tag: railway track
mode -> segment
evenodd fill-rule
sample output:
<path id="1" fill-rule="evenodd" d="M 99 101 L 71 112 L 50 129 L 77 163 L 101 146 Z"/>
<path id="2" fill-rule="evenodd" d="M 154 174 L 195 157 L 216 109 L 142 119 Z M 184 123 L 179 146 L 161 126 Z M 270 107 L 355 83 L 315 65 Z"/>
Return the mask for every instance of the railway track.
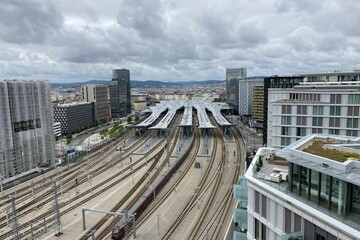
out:
<path id="1" fill-rule="evenodd" d="M 222 135 L 220 131 L 217 130 L 218 132 L 214 134 L 215 140 L 214 146 L 218 145 L 216 140 L 220 139 L 221 143 L 221 161 L 218 166 L 218 173 L 205 186 L 201 182 L 199 185 L 203 190 L 200 194 L 202 195 L 210 189 L 210 185 L 213 184 L 213 186 L 208 194 L 207 200 L 202 207 L 202 211 L 196 219 L 194 227 L 183 237 L 186 239 L 202 239 L 206 237 L 206 239 L 218 239 L 221 231 L 221 225 L 214 223 L 224 222 L 224 220 L 231 209 L 232 197 L 232 187 L 226 190 L 225 196 L 221 200 L 217 202 L 217 206 L 215 206 L 215 199 L 216 193 L 220 191 L 221 187 L 221 182 L 224 181 L 223 171 L 219 170 L 224 168 L 226 160 L 225 155 L 225 150 L 224 137 L 218 135 Z M 166 234 L 161 239 L 171 239 L 175 232 L 186 218 L 197 205 L 195 197 L 193 197 L 186 206 L 184 210 L 173 223 Z M 231 183 L 235 183 L 240 172 L 240 166 L 238 163 Z M 240 143 L 237 136 L 236 137 L 234 132 L 233 135 L 236 141 L 237 151 L 239 153 L 241 152 L 240 147 Z M 211 213 L 210 209 L 216 209 L 214 213 Z M 217 148 L 213 148 L 212 156 L 214 157 L 214 150 Z M 211 229 L 210 238 L 209 238 L 209 229 Z M 203 180 L 209 177 L 204 176 Z M 237 161 L 241 161 L 239 157 Z M 209 218 L 213 221 L 208 221 Z"/>
<path id="2" fill-rule="evenodd" d="M 191 144 L 192 148 L 190 148 L 189 154 L 185 154 L 188 156 L 186 156 L 187 160 L 185 159 L 183 164 L 185 164 L 183 170 L 178 178 L 173 182 L 171 184 L 164 194 L 164 191 L 160 199 L 159 197 L 156 201 L 148 211 L 144 212 L 140 217 L 137 222 L 137 226 L 138 228 L 142 226 L 157 210 L 166 200 L 170 195 L 176 188 L 178 184 L 182 181 L 189 171 L 193 165 L 195 161 L 197 154 L 199 150 L 200 140 L 200 134 L 199 129 L 195 129 L 194 139 Z"/>
<path id="3" fill-rule="evenodd" d="M 110 211 L 113 212 L 118 212 L 122 210 L 130 209 L 133 204 L 139 199 L 146 190 L 146 187 L 139 190 L 141 186 L 146 180 L 148 176 L 145 173 L 141 178 L 131 189 Z M 95 230 L 97 231 L 96 235 L 98 239 L 103 239 L 112 229 L 115 225 L 120 219 L 120 217 L 116 217 L 116 218 L 109 221 L 107 217 L 103 217 L 102 219 L 92 226 L 77 239 L 87 239 L 87 236 L 90 231 Z M 153 175 L 151 179 L 155 179 L 160 173 L 162 168 L 166 165 L 166 161 L 163 161 L 161 165 Z M 178 135 L 178 129 L 176 133 L 172 132 L 168 137 L 172 139 L 175 134 L 175 138 L 177 141 Z M 170 152 L 172 152 L 176 145 L 176 141 L 175 144 L 172 144 Z M 131 198 L 132 200 L 124 207 L 125 202 Z M 176 115 L 175 122 L 178 122 L 180 116 Z M 136 190 L 138 192 L 135 194 Z"/>
<path id="4" fill-rule="evenodd" d="M 21 211 L 28 207 L 35 201 L 41 201 L 36 206 L 32 206 L 32 208 L 41 208 L 45 204 L 49 203 L 53 201 L 52 190 L 48 190 L 46 193 L 41 196 L 39 196 L 35 199 L 23 206 L 19 209 L 16 210 L 21 212 L 18 214 L 18 218 L 19 218 L 33 211 L 30 209 L 22 213 Z M 19 226 L 20 230 L 30 227 L 32 222 L 41 220 L 51 215 L 52 213 L 52 209 L 43 214 L 27 222 L 26 222 Z M 91 172 L 95 176 L 99 175 L 107 170 L 112 167 L 110 161 Z M 77 186 L 74 184 L 68 183 L 75 178 L 73 177 L 68 181 L 65 182 L 70 184 L 64 191 L 69 191 Z M 77 171 L 77 175 L 79 180 L 78 183 L 80 185 L 86 181 L 86 176 L 79 176 Z M 133 149 L 129 153 L 125 155 L 122 159 L 117 161 L 121 161 L 130 155 L 136 148 L 136 143 L 129 149 Z M 4 239 L 10 236 L 11 232 L 10 231 L 6 233 L 1 235 L 0 239 Z M 104 155 L 103 151 L 99 153 L 104 157 L 97 161 L 98 163 L 103 161 L 109 154 Z M 118 142 L 116 142 L 109 147 L 110 151 L 114 151 Z M 73 201 L 80 198 L 84 196 L 89 191 L 86 191 L 85 194 L 82 194 L 73 198 Z M 146 139 L 147 138 L 142 138 L 141 145 Z M 4 221 L 1 225 L 5 225 Z M 104 184 L 106 180 L 101 183 Z M 89 196 L 88 200 L 92 198 Z"/>
<path id="5" fill-rule="evenodd" d="M 198 229 L 196 239 L 220 239 L 221 231 L 225 228 L 224 223 L 227 217 L 231 211 L 233 211 L 235 204 L 232 197 L 233 195 L 233 188 L 231 187 L 226 190 L 226 192 L 214 212 L 206 218 L 211 220 L 207 222 L 204 227 Z M 236 152 L 240 155 L 236 159 L 236 169 L 234 175 L 232 179 L 231 185 L 235 184 L 238 180 L 238 176 L 241 174 L 241 170 L 240 166 L 243 161 L 241 153 L 243 151 L 241 142 L 239 134 L 233 127 L 230 130 L 235 139 L 236 145 Z"/>
<path id="6" fill-rule="evenodd" d="M 170 239 L 171 236 L 182 223 L 186 218 L 191 211 L 197 204 L 197 202 L 198 198 L 204 194 L 208 188 L 209 185 L 207 185 L 208 180 L 211 179 L 211 175 L 210 175 L 212 167 L 215 163 L 215 158 L 217 151 L 217 147 L 213 147 L 209 164 L 199 184 L 196 188 L 202 190 L 200 191 L 199 191 L 197 195 L 193 195 L 189 201 L 187 203 L 184 209 L 181 214 L 177 217 L 164 236 L 162 236 L 162 239 Z M 219 138 L 218 134 L 214 133 L 214 146 L 217 146 L 218 136 Z"/>

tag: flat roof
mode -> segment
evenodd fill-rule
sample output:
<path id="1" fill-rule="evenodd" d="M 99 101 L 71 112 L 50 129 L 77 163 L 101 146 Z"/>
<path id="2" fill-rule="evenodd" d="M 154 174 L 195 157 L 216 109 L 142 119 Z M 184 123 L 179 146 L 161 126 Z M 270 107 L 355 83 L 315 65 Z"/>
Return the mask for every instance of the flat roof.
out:
<path id="1" fill-rule="evenodd" d="M 335 144 L 327 144 L 332 148 L 341 151 L 354 152 L 359 153 L 360 137 L 355 137 L 335 135 L 317 134 L 310 134 L 282 149 L 276 152 L 276 155 L 286 159 L 288 161 L 317 171 L 344 181 L 352 183 L 360 187 L 360 161 L 350 159 L 343 162 L 341 162 L 317 155 L 303 151 L 304 148 L 310 145 L 317 140 L 330 141 L 332 140 L 338 142 Z"/>

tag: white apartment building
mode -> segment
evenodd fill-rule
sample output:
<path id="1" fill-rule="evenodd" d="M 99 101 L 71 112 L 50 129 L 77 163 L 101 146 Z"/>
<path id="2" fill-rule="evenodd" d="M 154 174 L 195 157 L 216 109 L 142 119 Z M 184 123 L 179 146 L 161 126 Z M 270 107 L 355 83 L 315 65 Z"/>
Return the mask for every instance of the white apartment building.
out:
<path id="1" fill-rule="evenodd" d="M 264 79 L 262 78 L 248 78 L 239 81 L 239 91 L 238 108 L 239 115 L 243 115 L 248 116 L 252 114 L 252 112 L 253 90 L 254 86 L 260 86 L 264 85 Z"/>
<path id="2" fill-rule="evenodd" d="M 306 84 L 302 84 L 290 89 L 269 89 L 268 100 L 267 139 L 267 146 L 278 149 L 282 148 L 296 141 L 307 134 L 316 133 L 350 136 L 360 136 L 359 120 L 360 116 L 360 82 L 352 82 L 349 84 L 339 82 L 325 85 L 316 83 Z"/>
<path id="3" fill-rule="evenodd" d="M 360 239 L 360 138 L 344 136 L 310 134 L 281 150 L 277 150 L 270 148 L 260 148 L 254 157 L 245 175 L 247 182 L 247 204 L 247 220 L 243 220 L 245 224 L 237 223 L 245 233 L 234 233 L 234 239 L 246 239 L 278 240 L 282 239 L 329 240 L 351 240 Z M 319 146 L 324 150 L 315 154 Z M 263 163 L 261 167 L 259 163 L 260 159 Z M 239 213 L 237 219 L 241 221 Z"/>

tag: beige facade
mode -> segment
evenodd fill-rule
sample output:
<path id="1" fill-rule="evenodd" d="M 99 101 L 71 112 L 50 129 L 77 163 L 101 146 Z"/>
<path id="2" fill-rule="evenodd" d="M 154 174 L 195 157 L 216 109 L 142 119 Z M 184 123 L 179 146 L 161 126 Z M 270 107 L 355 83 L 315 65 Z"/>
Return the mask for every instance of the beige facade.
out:
<path id="1" fill-rule="evenodd" d="M 264 86 L 262 85 L 258 85 L 253 87 L 253 100 L 252 113 L 252 119 L 258 122 L 263 122 L 263 116 L 264 92 Z"/>

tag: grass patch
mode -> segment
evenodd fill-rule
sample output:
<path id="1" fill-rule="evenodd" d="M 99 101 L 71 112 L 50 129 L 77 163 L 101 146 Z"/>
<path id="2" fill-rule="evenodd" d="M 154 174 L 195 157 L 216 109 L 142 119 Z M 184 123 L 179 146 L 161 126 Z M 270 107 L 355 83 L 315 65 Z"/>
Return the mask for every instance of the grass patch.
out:
<path id="1" fill-rule="evenodd" d="M 333 141 L 324 141 L 316 140 L 309 146 L 302 151 L 306 152 L 323 157 L 334 160 L 340 162 L 345 162 L 349 158 L 353 158 L 353 160 L 358 160 L 360 159 L 360 155 L 358 153 L 346 151 L 341 151 L 334 149 L 326 149 L 325 150 L 324 145 L 329 144 L 334 144 L 337 142 Z"/>

